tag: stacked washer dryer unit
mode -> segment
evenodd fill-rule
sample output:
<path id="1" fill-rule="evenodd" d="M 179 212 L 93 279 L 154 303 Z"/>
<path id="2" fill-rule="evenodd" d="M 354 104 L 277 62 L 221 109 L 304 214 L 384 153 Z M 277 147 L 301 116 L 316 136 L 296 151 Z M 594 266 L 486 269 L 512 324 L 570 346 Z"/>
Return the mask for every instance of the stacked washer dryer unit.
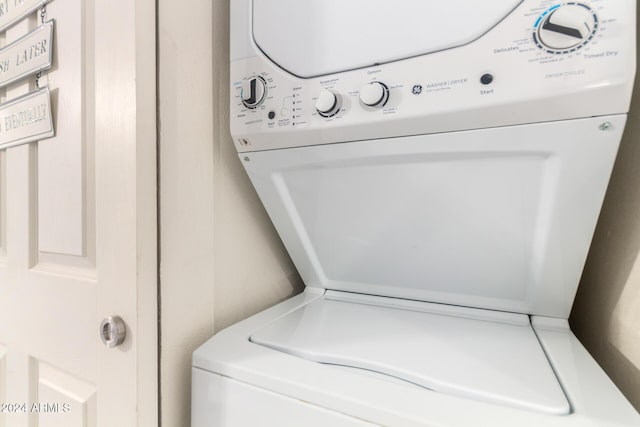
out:
<path id="1" fill-rule="evenodd" d="M 193 354 L 193 426 L 476 426 L 639 426 L 640 417 L 570 331 L 567 321 L 624 128 L 635 70 L 635 2 L 631 0 L 598 0 L 558 3 L 546 0 L 449 0 L 444 2 L 363 0 L 233 0 L 231 10 L 231 131 L 241 160 L 306 286 L 306 292 L 220 332 Z"/>

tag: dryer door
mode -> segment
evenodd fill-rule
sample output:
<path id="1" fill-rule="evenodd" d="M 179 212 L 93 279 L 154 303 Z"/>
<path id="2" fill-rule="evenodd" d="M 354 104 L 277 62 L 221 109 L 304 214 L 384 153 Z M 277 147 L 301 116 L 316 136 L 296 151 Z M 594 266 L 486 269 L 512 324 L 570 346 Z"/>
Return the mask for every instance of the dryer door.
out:
<path id="1" fill-rule="evenodd" d="M 394 61 L 460 46 L 474 41 L 495 26 L 519 5 L 523 0 L 493 0 L 489 1 L 463 0 L 430 1 L 420 0 L 347 0 L 260 0 L 253 2 L 253 33 L 255 42 L 265 54 L 281 67 L 295 75 L 307 78 Z"/>
<path id="2" fill-rule="evenodd" d="M 625 122 L 624 115 L 570 121 L 327 145 L 241 154 L 250 177 L 306 284 L 322 288 L 564 318 L 568 317 L 586 257 Z M 607 119 L 612 125 L 607 130 L 599 129 Z"/>

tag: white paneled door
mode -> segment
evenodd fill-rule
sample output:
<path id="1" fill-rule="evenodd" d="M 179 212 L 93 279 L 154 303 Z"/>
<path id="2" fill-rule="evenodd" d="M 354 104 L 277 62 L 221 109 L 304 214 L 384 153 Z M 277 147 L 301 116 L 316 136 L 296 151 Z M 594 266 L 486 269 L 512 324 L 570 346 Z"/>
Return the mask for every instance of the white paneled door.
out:
<path id="1" fill-rule="evenodd" d="M 0 427 L 151 427 L 157 425 L 157 319 L 155 101 L 155 0 L 53 0 L 46 6 L 46 20 L 55 19 L 53 67 L 40 77 L 40 85 L 50 86 L 56 137 L 0 151 L 0 406 Z M 122 345 L 109 349 L 101 342 L 99 324 L 108 315 L 120 315 L 126 323 L 127 337 Z M 28 33 L 41 23 L 40 10 L 0 35 L 0 45 L 4 46 Z M 2 102 L 35 90 L 35 77 L 29 77 L 0 90 Z"/>

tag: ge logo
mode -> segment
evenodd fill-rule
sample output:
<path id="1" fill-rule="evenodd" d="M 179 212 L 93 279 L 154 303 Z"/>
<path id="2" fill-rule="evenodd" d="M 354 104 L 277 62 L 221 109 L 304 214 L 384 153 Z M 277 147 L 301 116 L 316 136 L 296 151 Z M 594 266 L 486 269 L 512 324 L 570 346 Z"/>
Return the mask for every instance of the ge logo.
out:
<path id="1" fill-rule="evenodd" d="M 418 85 L 414 85 L 412 89 L 412 93 L 415 95 L 417 95 L 421 94 L 423 89 L 422 86 L 417 84 Z"/>

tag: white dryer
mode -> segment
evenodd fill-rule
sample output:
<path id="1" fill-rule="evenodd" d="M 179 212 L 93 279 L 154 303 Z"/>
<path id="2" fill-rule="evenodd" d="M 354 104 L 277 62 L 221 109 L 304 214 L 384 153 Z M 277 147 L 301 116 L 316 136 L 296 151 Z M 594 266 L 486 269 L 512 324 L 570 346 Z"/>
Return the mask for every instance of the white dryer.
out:
<path id="1" fill-rule="evenodd" d="M 193 354 L 192 427 L 437 426 L 640 426 L 640 417 L 570 331 L 568 318 L 624 128 L 635 71 L 635 0 L 554 1 L 550 0 L 435 0 L 232 0 L 231 5 L 231 132 L 243 164 L 306 286 L 305 292 L 218 333 Z"/>

